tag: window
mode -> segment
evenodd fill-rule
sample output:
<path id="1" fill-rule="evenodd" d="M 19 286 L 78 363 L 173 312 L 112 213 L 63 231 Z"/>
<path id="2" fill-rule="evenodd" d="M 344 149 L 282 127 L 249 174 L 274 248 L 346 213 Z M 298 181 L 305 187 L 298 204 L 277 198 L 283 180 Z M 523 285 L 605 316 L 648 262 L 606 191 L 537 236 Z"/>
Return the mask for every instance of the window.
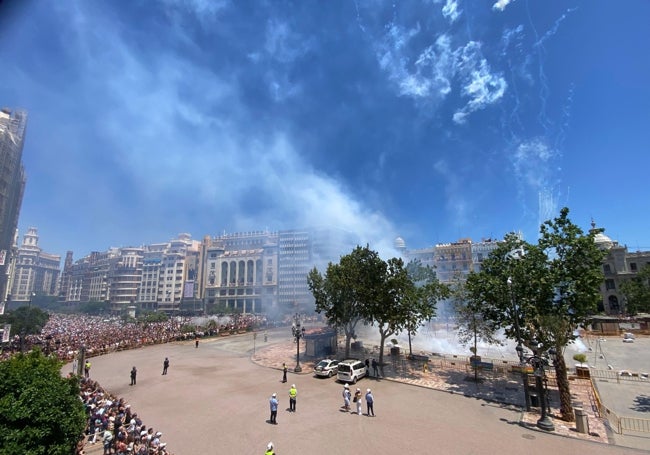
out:
<path id="1" fill-rule="evenodd" d="M 614 290 L 616 289 L 614 280 L 612 279 L 609 279 L 605 280 L 606 289 L 609 290 Z"/>
<path id="2" fill-rule="evenodd" d="M 630 270 L 633 272 L 637 272 L 637 264 L 635 263 L 630 263 Z"/>
<path id="3" fill-rule="evenodd" d="M 611 268 L 609 264 L 605 264 L 603 267 L 604 269 L 604 273 L 611 273 Z"/>

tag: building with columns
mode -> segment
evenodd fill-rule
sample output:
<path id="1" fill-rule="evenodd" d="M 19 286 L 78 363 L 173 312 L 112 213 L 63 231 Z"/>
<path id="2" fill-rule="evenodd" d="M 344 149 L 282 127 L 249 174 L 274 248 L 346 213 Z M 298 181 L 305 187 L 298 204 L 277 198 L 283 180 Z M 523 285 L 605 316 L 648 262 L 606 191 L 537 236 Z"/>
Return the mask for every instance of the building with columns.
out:
<path id="1" fill-rule="evenodd" d="M 204 297 L 206 308 L 227 309 L 245 313 L 272 312 L 277 301 L 278 259 L 278 232 L 260 231 L 242 233 L 226 234 L 205 240 L 202 248 L 205 252 L 202 281 L 204 285 Z"/>

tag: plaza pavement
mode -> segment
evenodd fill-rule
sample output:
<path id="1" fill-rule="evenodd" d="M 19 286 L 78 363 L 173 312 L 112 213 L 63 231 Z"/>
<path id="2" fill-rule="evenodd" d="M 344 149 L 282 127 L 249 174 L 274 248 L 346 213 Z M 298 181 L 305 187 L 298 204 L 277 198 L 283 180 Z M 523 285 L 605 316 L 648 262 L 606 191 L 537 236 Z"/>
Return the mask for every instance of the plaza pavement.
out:
<path id="1" fill-rule="evenodd" d="M 267 344 L 249 334 L 202 340 L 197 349 L 192 342 L 175 342 L 93 358 L 91 377 L 116 396 L 124 397 L 145 423 L 161 431 L 170 451 L 177 455 L 210 454 L 261 454 L 269 441 L 274 441 L 277 454 L 352 454 L 365 452 L 378 454 L 409 453 L 478 454 L 501 453 L 547 454 L 582 453 L 599 454 L 648 453 L 634 449 L 609 445 L 582 438 L 561 436 L 562 430 L 549 434 L 525 425 L 526 419 L 519 407 L 469 396 L 465 391 L 445 389 L 441 384 L 447 382 L 434 373 L 419 378 L 413 373 L 405 381 L 395 377 L 362 379 L 354 388 L 372 388 L 375 398 L 375 418 L 342 412 L 341 385 L 333 379 L 313 378 L 310 362 L 303 363 L 303 374 L 290 372 L 295 363 L 295 346 L 284 328 L 270 332 Z M 270 425 L 268 400 L 272 392 L 277 392 L 280 402 L 277 425 Z M 298 387 L 297 413 L 288 413 L 288 390 L 292 382 Z M 129 387 L 129 371 L 134 364 L 138 369 L 138 385 Z M 288 383 L 281 383 L 281 365 L 284 360 L 290 368 Z M 170 360 L 169 374 L 162 377 L 162 361 L 167 356 Z M 100 444 L 87 448 L 87 454 L 101 453 Z M 599 442 L 605 432 L 589 427 Z M 516 393 L 514 388 L 496 394 Z"/>

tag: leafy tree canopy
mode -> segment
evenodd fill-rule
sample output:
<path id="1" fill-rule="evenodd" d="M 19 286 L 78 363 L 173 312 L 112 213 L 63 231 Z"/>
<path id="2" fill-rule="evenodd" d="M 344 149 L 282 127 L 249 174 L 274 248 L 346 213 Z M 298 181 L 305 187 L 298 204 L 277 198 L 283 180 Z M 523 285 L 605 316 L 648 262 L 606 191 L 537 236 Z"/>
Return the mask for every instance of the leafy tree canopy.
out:
<path id="1" fill-rule="evenodd" d="M 86 422 L 84 407 L 79 398 L 79 386 L 77 377 L 62 378 L 60 374 L 62 363 L 52 357 L 46 357 L 38 350 L 34 350 L 27 354 L 20 354 L 0 363 L 0 455 L 67 455 L 74 453 L 76 445 L 83 435 Z"/>
<path id="2" fill-rule="evenodd" d="M 507 235 L 502 242 L 483 263 L 481 272 L 469 274 L 467 285 L 471 300 L 482 303 L 483 318 L 503 326 L 507 337 L 520 340 L 534 350 L 554 348 L 558 353 L 562 352 L 567 343 L 575 338 L 574 331 L 577 326 L 584 323 L 588 316 L 596 311 L 600 296 L 599 289 L 604 277 L 601 268 L 604 252 L 598 248 L 594 240 L 595 235 L 602 231 L 593 229 L 587 234 L 570 221 L 568 208 L 563 208 L 555 219 L 544 222 L 540 228 L 540 237 L 536 245 L 525 242 L 514 234 Z M 562 417 L 570 422 L 574 419 L 564 357 L 558 354 L 555 365 L 560 393 Z"/>
<path id="3" fill-rule="evenodd" d="M 3 322 L 7 324 L 11 324 L 11 333 L 22 336 L 40 333 L 42 329 L 45 325 L 49 318 L 49 314 L 34 306 L 22 306 L 8 312 L 4 315 L 0 317 Z"/>
<path id="4" fill-rule="evenodd" d="M 368 247 L 357 246 L 350 254 L 343 256 L 338 264 L 329 263 L 324 277 L 315 267 L 308 275 L 308 285 L 315 299 L 316 312 L 325 314 L 330 325 L 343 328 L 346 339 L 346 356 L 349 356 L 350 341 L 355 335 L 356 326 L 367 312 L 365 309 L 374 301 L 380 297 L 386 265 L 377 254 Z"/>
<path id="5" fill-rule="evenodd" d="M 621 291 L 625 296 L 625 310 L 629 315 L 633 316 L 639 313 L 650 313 L 650 265 L 647 265 L 639 271 L 637 275 L 632 278 L 625 281 L 621 284 Z"/>

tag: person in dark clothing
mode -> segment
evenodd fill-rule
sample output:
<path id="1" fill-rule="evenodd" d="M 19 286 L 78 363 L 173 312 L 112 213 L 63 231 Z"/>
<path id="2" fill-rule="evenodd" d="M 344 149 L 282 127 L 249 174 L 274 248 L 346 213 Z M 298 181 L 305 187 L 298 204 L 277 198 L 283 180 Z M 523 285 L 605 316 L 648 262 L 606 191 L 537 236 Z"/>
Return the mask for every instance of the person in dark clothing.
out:
<path id="1" fill-rule="evenodd" d="M 163 363 L 163 368 L 162 375 L 166 375 L 169 365 L 169 361 L 167 357 L 166 357 Z"/>
<path id="2" fill-rule="evenodd" d="M 372 359 L 372 363 L 373 373 L 375 377 L 377 377 L 379 376 L 378 369 L 378 364 L 374 358 Z"/>
<path id="3" fill-rule="evenodd" d="M 135 366 L 134 365 L 130 373 L 130 377 L 131 381 L 130 385 L 136 385 L 136 382 L 137 370 Z"/>
<path id="4" fill-rule="evenodd" d="M 374 412 L 374 398 L 373 396 L 370 388 L 368 388 L 365 396 L 367 407 L 367 415 L 375 417 Z"/>
<path id="5" fill-rule="evenodd" d="M 283 377 L 282 382 L 285 383 L 287 382 L 287 371 L 288 371 L 287 367 L 285 363 L 283 363 Z"/>
<path id="6" fill-rule="evenodd" d="M 366 358 L 365 361 L 366 371 L 369 376 L 370 374 L 370 363 L 369 359 Z"/>

